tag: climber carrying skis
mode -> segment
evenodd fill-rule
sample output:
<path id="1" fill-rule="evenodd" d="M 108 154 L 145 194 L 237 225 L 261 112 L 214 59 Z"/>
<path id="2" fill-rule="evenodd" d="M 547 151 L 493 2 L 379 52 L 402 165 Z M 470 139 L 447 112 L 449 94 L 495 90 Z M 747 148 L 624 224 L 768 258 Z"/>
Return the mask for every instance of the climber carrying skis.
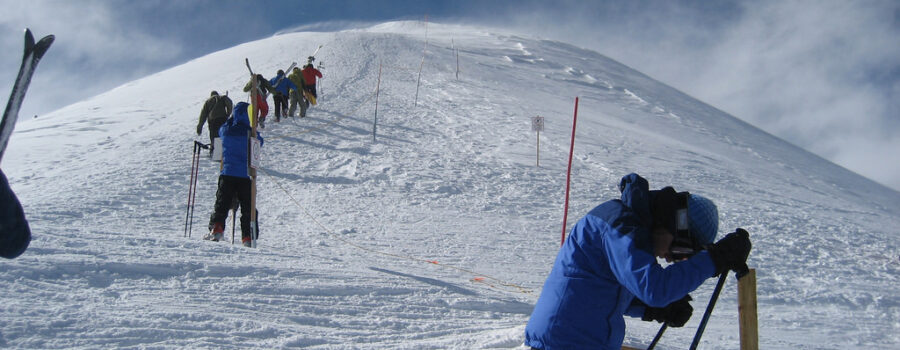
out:
<path id="1" fill-rule="evenodd" d="M 268 105 L 266 101 L 269 92 L 275 89 L 260 73 L 256 75 L 258 90 L 256 104 L 260 114 L 259 121 L 259 127 L 264 129 L 264 122 L 268 112 Z M 252 81 L 248 81 L 248 82 L 243 89 L 244 92 L 250 92 Z"/>
<path id="2" fill-rule="evenodd" d="M 245 247 L 251 247 L 251 179 L 249 173 L 249 163 L 248 138 L 252 128 L 250 122 L 248 111 L 249 104 L 245 102 L 240 102 L 235 106 L 233 114 L 219 130 L 219 134 L 222 139 L 223 156 L 222 169 L 219 176 L 214 211 L 210 218 L 209 226 L 210 232 L 202 238 L 206 240 L 219 241 L 223 240 L 225 223 L 229 210 L 233 208 L 233 199 L 237 198 L 241 211 L 241 230 L 242 242 Z M 263 139 L 258 133 L 257 137 L 262 147 Z M 258 219 L 256 225 L 258 231 Z"/>
<path id="3" fill-rule="evenodd" d="M 324 78 L 321 72 L 313 66 L 314 57 L 310 57 L 309 62 L 302 71 L 303 76 L 305 84 L 304 83 L 304 88 L 311 96 L 313 102 L 317 98 L 316 89 L 316 78 Z M 307 101 L 307 108 L 310 102 L 311 101 Z"/>

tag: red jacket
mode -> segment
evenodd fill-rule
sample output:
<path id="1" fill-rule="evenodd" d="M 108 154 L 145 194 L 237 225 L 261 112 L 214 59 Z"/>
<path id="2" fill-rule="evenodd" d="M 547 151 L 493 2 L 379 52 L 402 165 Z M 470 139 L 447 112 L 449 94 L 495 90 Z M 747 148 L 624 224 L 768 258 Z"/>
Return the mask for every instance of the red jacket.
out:
<path id="1" fill-rule="evenodd" d="M 323 77 L 320 71 L 310 65 L 301 70 L 306 84 L 309 85 L 315 85 L 317 77 L 322 78 Z"/>

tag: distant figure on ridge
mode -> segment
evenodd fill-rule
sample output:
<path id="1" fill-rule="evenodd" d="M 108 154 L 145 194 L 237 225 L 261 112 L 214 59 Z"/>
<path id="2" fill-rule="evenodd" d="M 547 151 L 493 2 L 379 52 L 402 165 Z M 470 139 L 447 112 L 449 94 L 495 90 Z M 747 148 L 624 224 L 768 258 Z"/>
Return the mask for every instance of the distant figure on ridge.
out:
<path id="1" fill-rule="evenodd" d="M 282 116 L 287 116 L 288 108 L 288 101 L 289 91 L 292 89 L 297 89 L 297 87 L 291 80 L 286 78 L 283 70 L 278 70 L 275 78 L 274 78 L 269 81 L 270 85 L 274 87 L 273 97 L 275 110 L 276 122 L 280 122 Z"/>
<path id="2" fill-rule="evenodd" d="M 301 88 L 294 88 L 290 90 L 290 104 L 289 115 L 293 117 L 297 107 L 299 104 L 300 110 L 300 116 L 301 118 L 305 117 L 307 108 L 307 103 L 300 89 L 305 86 L 303 75 L 299 67 L 294 67 L 288 77 L 293 82 L 295 86 Z"/>
<path id="3" fill-rule="evenodd" d="M 672 327 L 681 327 L 689 320 L 693 311 L 690 294 L 707 279 L 732 270 L 744 271 L 751 246 L 748 232 L 739 228 L 713 244 L 718 231 L 719 218 L 715 204 L 707 198 L 686 192 L 677 192 L 671 187 L 650 191 L 648 181 L 633 173 L 622 178 L 618 186 L 622 198 L 607 201 L 594 208 L 573 226 L 558 254 L 525 329 L 525 345 L 535 349 L 621 349 L 625 334 L 625 315 L 648 321 L 663 322 Z M 664 268 L 657 261 L 658 257 L 674 263 Z"/>
<path id="4" fill-rule="evenodd" d="M 223 154 L 222 169 L 219 176 L 214 211 L 210 218 L 209 226 L 210 232 L 202 238 L 206 240 L 219 241 L 223 240 L 225 223 L 229 210 L 233 208 L 233 202 L 235 197 L 239 203 L 241 211 L 241 232 L 242 242 L 245 247 L 251 247 L 251 229 L 250 225 L 251 213 L 251 179 L 249 175 L 249 157 L 248 144 L 251 127 L 248 112 L 249 103 L 244 102 L 238 102 L 234 109 L 234 113 L 219 130 L 219 134 L 222 139 Z M 258 134 L 257 135 L 261 147 L 264 139 Z M 259 229 L 258 215 L 256 224 L 258 236 Z"/>
<path id="5" fill-rule="evenodd" d="M 203 124 L 208 123 L 209 136 L 210 140 L 209 154 L 212 155 L 219 128 L 223 125 L 232 112 L 233 104 L 232 100 L 227 95 L 227 91 L 225 96 L 220 96 L 216 91 L 212 91 L 209 98 L 205 102 L 199 117 L 199 121 L 197 127 L 197 135 L 200 136 L 202 134 Z"/>

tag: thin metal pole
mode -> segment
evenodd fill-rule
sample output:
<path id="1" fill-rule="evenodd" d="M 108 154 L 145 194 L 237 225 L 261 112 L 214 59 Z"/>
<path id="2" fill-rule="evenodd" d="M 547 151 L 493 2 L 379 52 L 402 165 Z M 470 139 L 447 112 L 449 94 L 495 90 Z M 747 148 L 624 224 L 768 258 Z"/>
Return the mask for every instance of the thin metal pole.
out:
<path id="1" fill-rule="evenodd" d="M 380 91 L 380 84 L 382 69 L 382 63 L 380 63 L 379 66 L 379 70 L 376 88 L 375 114 L 373 128 L 373 142 L 376 141 L 377 127 L 377 121 L 378 103 Z"/>
<path id="2" fill-rule="evenodd" d="M 185 224 L 185 232 L 183 236 L 190 237 L 192 232 L 192 223 L 196 190 L 196 185 L 199 174 L 199 163 L 200 145 L 196 140 L 193 145 L 192 160 L 189 190 Z"/>
<path id="3" fill-rule="evenodd" d="M 701 338 L 719 295 L 723 287 L 728 271 L 726 271 L 721 273 L 714 291 L 712 295 L 706 310 L 694 338 L 690 348 L 691 350 L 695 350 L 699 344 Z"/>
<path id="4" fill-rule="evenodd" d="M 661 338 L 668 326 L 668 323 L 664 323 L 661 327 L 657 334 L 654 338 L 653 340 L 648 347 L 647 350 L 653 350 Z"/>
<path id="5" fill-rule="evenodd" d="M 573 124 L 571 142 L 569 160 L 567 174 L 564 213 L 562 232 L 561 247 L 565 241 L 568 208 L 570 188 L 570 181 L 575 138 L 575 133 L 577 121 L 577 117 L 578 105 L 579 98 L 577 96 L 575 99 L 575 108 L 573 120 Z"/>

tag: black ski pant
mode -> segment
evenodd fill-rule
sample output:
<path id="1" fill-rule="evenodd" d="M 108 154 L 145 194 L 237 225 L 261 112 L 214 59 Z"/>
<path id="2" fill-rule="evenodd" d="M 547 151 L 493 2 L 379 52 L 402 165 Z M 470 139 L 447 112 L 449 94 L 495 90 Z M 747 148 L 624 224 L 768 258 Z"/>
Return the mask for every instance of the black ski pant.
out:
<path id="1" fill-rule="evenodd" d="M 251 232 L 250 223 L 251 215 L 250 210 L 251 206 L 250 202 L 251 198 L 251 179 L 224 175 L 219 175 L 218 186 L 214 208 L 214 212 L 211 216 L 209 226 L 211 230 L 215 223 L 220 223 L 224 228 L 228 213 L 233 206 L 233 201 L 237 198 L 241 211 L 241 233 L 242 241 L 247 241 L 251 239 Z M 257 228 L 257 239 L 259 235 L 258 215 L 256 224 Z"/>
<path id="2" fill-rule="evenodd" d="M 215 142 L 215 138 L 218 138 L 219 136 L 218 132 L 220 127 L 224 124 L 225 120 L 218 122 L 208 122 L 210 143 L 209 152 L 210 156 L 213 154 Z"/>
<path id="3" fill-rule="evenodd" d="M 278 93 L 276 93 L 273 97 L 275 109 L 276 121 L 280 121 L 283 114 L 285 114 L 288 109 L 288 96 Z"/>

